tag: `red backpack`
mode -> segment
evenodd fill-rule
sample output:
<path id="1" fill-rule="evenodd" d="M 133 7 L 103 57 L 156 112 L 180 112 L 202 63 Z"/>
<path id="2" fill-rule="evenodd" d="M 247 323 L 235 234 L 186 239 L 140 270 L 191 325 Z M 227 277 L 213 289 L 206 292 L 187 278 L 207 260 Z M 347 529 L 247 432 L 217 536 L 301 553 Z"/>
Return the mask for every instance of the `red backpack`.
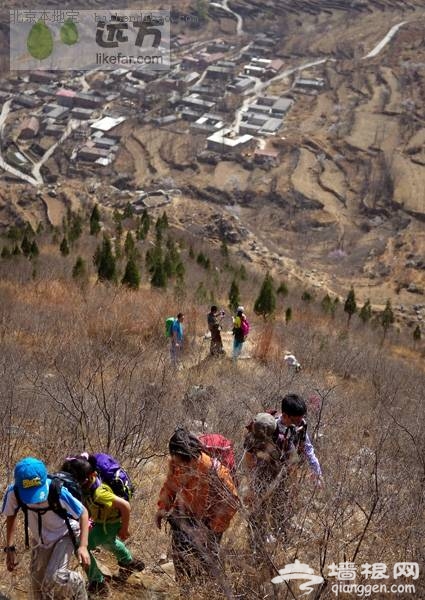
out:
<path id="1" fill-rule="evenodd" d="M 234 475 L 236 467 L 233 446 L 233 442 L 221 435 L 216 433 L 207 433 L 199 436 L 199 439 L 203 445 L 208 455 L 218 460 L 224 466 L 229 469 L 232 475 Z"/>

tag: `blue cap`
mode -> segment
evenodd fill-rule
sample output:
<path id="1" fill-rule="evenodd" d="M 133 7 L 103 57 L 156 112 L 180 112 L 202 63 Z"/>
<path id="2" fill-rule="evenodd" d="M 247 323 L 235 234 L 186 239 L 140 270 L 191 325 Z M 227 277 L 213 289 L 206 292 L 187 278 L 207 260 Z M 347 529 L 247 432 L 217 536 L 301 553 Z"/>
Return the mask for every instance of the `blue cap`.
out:
<path id="1" fill-rule="evenodd" d="M 20 498 L 25 504 L 36 504 L 47 500 L 48 494 L 47 470 L 45 464 L 38 459 L 30 457 L 26 457 L 16 464 L 14 472 L 15 484 L 17 486 Z"/>

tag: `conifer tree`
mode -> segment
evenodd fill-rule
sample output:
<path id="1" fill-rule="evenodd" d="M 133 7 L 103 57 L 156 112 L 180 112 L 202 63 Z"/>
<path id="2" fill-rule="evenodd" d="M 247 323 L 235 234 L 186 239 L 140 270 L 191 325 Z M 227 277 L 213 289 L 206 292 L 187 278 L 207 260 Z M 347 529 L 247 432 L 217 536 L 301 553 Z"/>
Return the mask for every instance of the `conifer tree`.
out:
<path id="1" fill-rule="evenodd" d="M 136 264 L 135 259 L 133 253 L 129 257 L 122 280 L 122 284 L 127 286 L 131 289 L 136 290 L 139 288 L 141 279 L 139 271 Z"/>
<path id="2" fill-rule="evenodd" d="M 21 247 L 22 253 L 27 257 L 30 255 L 31 251 L 31 243 L 28 238 L 26 234 L 25 234 L 22 240 Z"/>
<path id="3" fill-rule="evenodd" d="M 221 254 L 224 258 L 228 258 L 229 254 L 228 246 L 226 240 L 224 239 L 223 238 L 220 249 Z"/>
<path id="4" fill-rule="evenodd" d="M 290 307 L 288 307 L 285 312 L 285 321 L 287 325 L 291 320 L 292 318 L 292 308 Z"/>
<path id="5" fill-rule="evenodd" d="M 359 312 L 359 317 L 365 325 L 370 320 L 372 316 L 372 307 L 370 301 L 370 299 L 367 299 Z"/>
<path id="6" fill-rule="evenodd" d="M 168 217 L 166 211 L 164 211 L 162 215 L 162 226 L 163 230 L 167 229 L 169 226 Z"/>
<path id="7" fill-rule="evenodd" d="M 229 304 L 228 302 L 229 309 L 233 312 L 235 312 L 241 301 L 240 298 L 240 294 L 238 285 L 236 280 L 234 278 L 231 283 L 231 285 L 228 298 L 229 298 Z"/>
<path id="8" fill-rule="evenodd" d="M 128 258 L 134 255 L 135 251 L 135 243 L 131 231 L 128 231 L 126 237 L 124 245 L 124 251 L 127 258 Z"/>
<path id="9" fill-rule="evenodd" d="M 118 209 L 113 210 L 113 219 L 115 226 L 115 231 L 116 235 L 118 238 L 122 236 L 123 230 L 122 219 L 122 215 Z"/>
<path id="10" fill-rule="evenodd" d="M 322 309 L 326 314 L 330 314 L 333 303 L 331 298 L 328 293 L 327 293 L 324 297 L 321 302 L 321 307 Z"/>
<path id="11" fill-rule="evenodd" d="M 189 250 L 189 258 L 194 259 L 195 257 L 194 249 L 193 249 L 192 245 L 190 245 Z"/>
<path id="12" fill-rule="evenodd" d="M 90 216 L 90 234 L 93 235 L 97 235 L 100 231 L 101 227 L 100 226 L 100 214 L 98 204 L 95 204 L 93 208 L 92 212 Z"/>
<path id="13" fill-rule="evenodd" d="M 276 295 L 274 289 L 274 284 L 272 276 L 268 273 L 266 273 L 259 295 L 254 304 L 254 311 L 257 315 L 261 315 L 265 320 L 269 317 L 274 313 L 276 306 Z"/>
<path id="14" fill-rule="evenodd" d="M 391 304 L 391 302 L 388 298 L 384 311 L 381 314 L 380 321 L 384 331 L 384 337 L 383 335 L 384 339 L 386 335 L 390 326 L 394 323 L 395 319 Z"/>
<path id="15" fill-rule="evenodd" d="M 12 253 L 13 256 L 17 256 L 21 255 L 21 251 L 17 243 L 14 247 Z"/>
<path id="16" fill-rule="evenodd" d="M 34 239 L 31 244 L 30 253 L 30 258 L 36 258 L 38 255 L 39 257 L 39 249 L 36 241 Z"/>
<path id="17" fill-rule="evenodd" d="M 123 212 L 123 219 L 127 219 L 132 218 L 133 214 L 133 207 L 131 203 L 129 202 L 127 202 Z"/>
<path id="18" fill-rule="evenodd" d="M 100 281 L 115 281 L 117 276 L 116 267 L 116 263 L 115 258 L 112 252 L 111 242 L 108 236 L 105 235 L 103 239 L 102 245 L 99 256 L 98 271 L 98 276 Z"/>
<path id="19" fill-rule="evenodd" d="M 5 245 L 2 249 L 1 253 L 1 257 L 7 259 L 11 257 L 11 253 L 8 247 L 6 246 Z"/>
<path id="20" fill-rule="evenodd" d="M 199 304 L 203 304 L 207 302 L 208 298 L 208 293 L 203 282 L 201 281 L 195 291 L 195 296 L 196 300 Z"/>
<path id="21" fill-rule="evenodd" d="M 163 288 L 167 287 L 167 277 L 164 268 L 163 260 L 158 262 L 156 262 L 152 270 L 151 283 L 154 287 Z"/>
<path id="22" fill-rule="evenodd" d="M 72 270 L 72 277 L 75 279 L 83 279 L 86 275 L 86 266 L 85 262 L 81 256 L 78 256 Z"/>
<path id="23" fill-rule="evenodd" d="M 241 265 L 239 269 L 238 276 L 241 281 L 245 281 L 247 278 L 247 274 L 246 269 L 244 265 Z"/>
<path id="24" fill-rule="evenodd" d="M 344 306 L 344 311 L 347 313 L 348 317 L 347 322 L 347 326 L 349 326 L 351 318 L 355 314 L 357 310 L 357 306 L 355 297 L 355 293 L 353 287 L 352 287 L 348 293 Z"/>
<path id="25" fill-rule="evenodd" d="M 59 248 L 62 255 L 62 256 L 66 256 L 69 255 L 70 251 L 68 243 L 66 236 L 64 236 L 62 240 Z"/>
<path id="26" fill-rule="evenodd" d="M 143 211 L 142 216 L 141 214 L 140 224 L 137 235 L 138 239 L 141 240 L 145 239 L 149 231 L 150 227 L 150 218 L 146 208 Z"/>
<path id="27" fill-rule="evenodd" d="M 276 291 L 277 294 L 283 296 L 281 297 L 285 297 L 287 296 L 289 292 L 287 284 L 285 282 L 281 282 L 279 286 Z"/>
<path id="28" fill-rule="evenodd" d="M 312 301 L 313 299 L 313 294 L 306 290 L 302 293 L 301 298 L 301 300 L 308 303 Z"/>
<path id="29" fill-rule="evenodd" d="M 81 236 L 83 229 L 83 219 L 80 213 L 70 213 L 68 228 L 68 239 L 70 244 L 72 244 Z"/>
<path id="30" fill-rule="evenodd" d="M 416 327 L 413 332 L 413 339 L 415 344 L 421 340 L 421 329 L 419 324 L 417 324 Z"/>

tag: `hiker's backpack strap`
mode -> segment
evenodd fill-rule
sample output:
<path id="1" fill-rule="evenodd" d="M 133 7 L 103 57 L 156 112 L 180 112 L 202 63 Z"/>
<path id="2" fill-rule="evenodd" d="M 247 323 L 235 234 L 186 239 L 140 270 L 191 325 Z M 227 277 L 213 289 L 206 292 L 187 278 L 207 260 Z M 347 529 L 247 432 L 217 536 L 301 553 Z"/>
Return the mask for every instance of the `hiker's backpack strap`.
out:
<path id="1" fill-rule="evenodd" d="M 58 478 L 53 476 L 50 483 L 49 490 L 48 498 L 49 508 L 58 516 L 64 520 L 68 530 L 68 532 L 74 548 L 74 552 L 76 553 L 79 546 L 75 533 L 72 527 L 70 522 L 70 518 L 65 508 L 63 508 L 60 502 L 60 496 L 63 485 L 63 481 Z"/>
<path id="2" fill-rule="evenodd" d="M 23 503 L 20 497 L 18 486 L 15 485 L 13 489 L 18 505 L 18 510 L 20 509 L 23 511 L 24 515 L 24 521 L 25 543 L 25 547 L 29 549 L 29 540 L 28 517 L 28 509 L 27 505 Z"/>
<path id="3" fill-rule="evenodd" d="M 18 486 L 14 486 L 13 488 L 18 505 L 18 510 L 21 509 L 24 514 L 24 522 L 25 542 L 25 546 L 27 549 L 30 547 L 29 540 L 29 534 L 28 513 L 29 509 L 37 514 L 38 528 L 39 539 L 43 544 L 42 529 L 42 516 L 51 508 L 43 508 L 41 509 L 31 508 L 23 502 L 19 494 Z"/>

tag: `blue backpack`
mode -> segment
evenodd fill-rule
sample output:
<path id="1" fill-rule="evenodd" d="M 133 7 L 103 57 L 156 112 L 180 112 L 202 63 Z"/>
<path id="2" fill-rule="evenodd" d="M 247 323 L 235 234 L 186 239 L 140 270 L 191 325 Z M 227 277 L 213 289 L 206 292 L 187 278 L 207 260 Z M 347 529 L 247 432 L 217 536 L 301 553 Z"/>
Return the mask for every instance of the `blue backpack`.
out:
<path id="1" fill-rule="evenodd" d="M 114 494 L 128 501 L 130 501 L 134 494 L 134 486 L 126 470 L 110 455 L 102 453 L 98 453 L 89 455 L 89 461 L 98 474 L 100 479 L 111 488 Z"/>

